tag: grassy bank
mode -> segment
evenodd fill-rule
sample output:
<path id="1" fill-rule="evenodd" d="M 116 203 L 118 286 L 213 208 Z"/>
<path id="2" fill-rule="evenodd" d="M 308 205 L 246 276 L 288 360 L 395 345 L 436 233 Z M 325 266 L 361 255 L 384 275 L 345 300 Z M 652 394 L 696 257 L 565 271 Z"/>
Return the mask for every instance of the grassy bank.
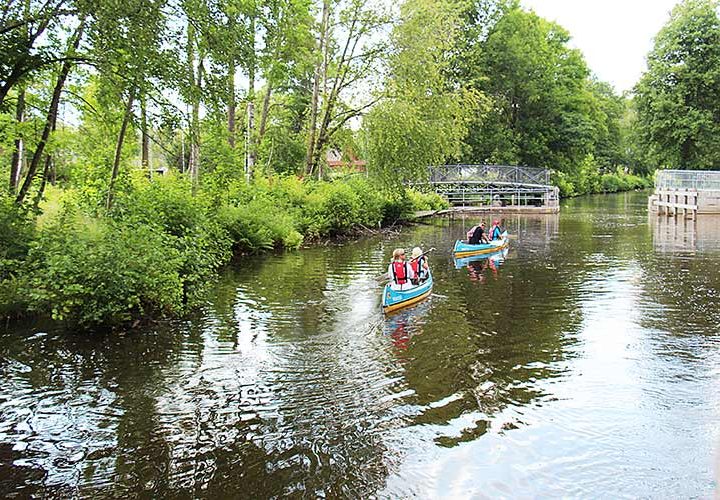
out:
<path id="1" fill-rule="evenodd" d="M 132 179 L 108 214 L 101 210 L 97 193 L 79 190 L 51 190 L 38 215 L 18 209 L 9 198 L 0 198 L 0 315 L 8 317 L 27 315 L 47 315 L 60 322 L 87 328 L 121 325 L 139 319 L 181 315 L 199 304 L 206 285 L 232 256 L 278 249 L 295 249 L 316 239 L 337 236 L 364 228 L 378 228 L 405 220 L 416 210 L 441 208 L 445 203 L 436 195 L 411 191 L 388 195 L 361 177 L 329 182 L 304 182 L 294 177 L 273 177 L 261 179 L 252 184 L 241 182 L 220 186 L 210 186 L 194 195 L 186 179 L 173 175 L 150 181 L 143 178 Z"/>

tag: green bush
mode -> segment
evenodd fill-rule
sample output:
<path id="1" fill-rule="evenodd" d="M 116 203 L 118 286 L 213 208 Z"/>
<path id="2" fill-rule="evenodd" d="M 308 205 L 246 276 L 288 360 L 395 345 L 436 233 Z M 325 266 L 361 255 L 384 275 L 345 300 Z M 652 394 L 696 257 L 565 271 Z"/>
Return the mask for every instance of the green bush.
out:
<path id="1" fill-rule="evenodd" d="M 337 183 L 319 182 L 314 184 L 312 190 L 308 196 L 306 204 L 303 208 L 303 215 L 301 226 L 309 237 L 314 237 L 336 234 L 349 230 L 359 221 L 359 216 L 361 201 L 358 195 L 347 183 Z"/>
<path id="2" fill-rule="evenodd" d="M 207 282 L 214 274 L 217 268 L 230 259 L 231 243 L 226 233 L 211 212 L 211 198 L 204 193 L 192 194 L 191 183 L 185 178 L 172 175 L 151 180 L 143 179 L 136 179 L 131 192 L 119 198 L 111 215 L 119 223 L 141 227 L 149 227 L 168 236 L 164 242 L 179 252 L 181 265 L 178 271 L 183 280 L 184 288 L 184 301 L 189 304 L 193 304 L 201 297 Z"/>
<path id="3" fill-rule="evenodd" d="M 448 201 L 438 194 L 433 192 L 425 193 L 408 188 L 407 193 L 413 206 L 413 210 L 417 211 L 432 210 L 439 210 L 450 207 Z"/>
<path id="4" fill-rule="evenodd" d="M 106 325 L 118 325 L 139 317 L 151 316 L 155 317 L 180 312 L 183 308 L 183 278 L 180 273 L 183 258 L 177 249 L 167 241 L 168 236 L 149 226 L 127 226 L 95 220 L 82 220 L 69 211 L 43 229 L 28 258 L 29 274 L 24 286 L 29 309 L 41 312 L 50 312 L 52 318 L 83 326 Z"/>
<path id="5" fill-rule="evenodd" d="M 414 211 L 414 207 L 412 201 L 405 191 L 394 196 L 388 197 L 383 208 L 383 212 L 382 225 L 385 226 L 394 224 L 400 221 L 409 219 Z"/>
<path id="6" fill-rule="evenodd" d="M 13 199 L 7 196 L 0 196 L 0 317 L 13 315 L 27 308 L 27 299 L 25 295 L 25 261 L 36 233 L 35 226 L 29 214 L 16 206 Z"/>
<path id="7" fill-rule="evenodd" d="M 7 196 L 0 196 L 0 281 L 17 274 L 19 266 L 25 258 L 35 235 L 35 227 L 32 219 L 26 211 L 17 207 L 13 199 Z"/>
<path id="8" fill-rule="evenodd" d="M 560 197 L 570 197 L 582 194 L 601 193 L 611 193 L 652 187 L 653 183 L 652 179 L 626 173 L 622 167 L 617 167 L 616 171 L 600 175 L 597 171 L 588 167 L 589 163 L 585 163 L 575 175 L 562 172 L 552 172 L 552 183 L 560 188 Z"/>
<path id="9" fill-rule="evenodd" d="M 576 190 L 575 185 L 568 174 L 564 173 L 565 172 L 553 171 L 551 178 L 551 182 L 559 188 L 560 196 L 564 198 L 576 196 L 578 194 Z"/>
<path id="10" fill-rule="evenodd" d="M 621 182 L 619 177 L 614 174 L 603 174 L 601 178 L 602 191 L 608 193 L 613 193 L 621 190 Z"/>
<path id="11" fill-rule="evenodd" d="M 289 212 L 280 207 L 269 198 L 259 197 L 246 204 L 238 206 L 224 205 L 218 211 L 217 215 L 219 224 L 226 232 L 233 243 L 234 251 L 249 251 L 253 252 L 282 246 L 286 248 L 298 248 L 302 243 L 303 237 L 295 228 L 293 217 Z"/>

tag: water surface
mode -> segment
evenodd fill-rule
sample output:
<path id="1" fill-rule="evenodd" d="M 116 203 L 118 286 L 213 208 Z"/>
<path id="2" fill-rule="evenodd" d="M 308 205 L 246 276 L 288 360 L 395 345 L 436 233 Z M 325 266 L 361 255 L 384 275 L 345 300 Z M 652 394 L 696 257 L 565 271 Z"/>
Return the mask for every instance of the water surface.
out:
<path id="1" fill-rule="evenodd" d="M 648 216 L 644 192 L 566 201 L 559 216 L 509 216 L 503 220 L 513 237 L 507 254 L 455 264 L 450 253 L 454 240 L 476 223 L 475 219 L 444 220 L 403 229 L 401 234 L 248 259 L 223 274 L 198 317 L 122 334 L 79 334 L 11 323 L 0 335 L 0 496 L 153 497 L 468 497 L 709 497 L 715 490 L 720 424 L 720 218 L 700 218 L 695 222 Z M 385 318 L 381 313 L 378 274 L 385 270 L 394 246 L 436 248 L 430 259 L 436 283 L 431 299 Z"/>

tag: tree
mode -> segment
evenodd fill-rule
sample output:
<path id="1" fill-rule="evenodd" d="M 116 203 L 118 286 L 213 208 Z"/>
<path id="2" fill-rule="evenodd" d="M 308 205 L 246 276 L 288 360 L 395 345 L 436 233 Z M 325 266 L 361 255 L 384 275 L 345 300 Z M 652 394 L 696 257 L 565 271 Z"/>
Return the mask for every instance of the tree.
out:
<path id="1" fill-rule="evenodd" d="M 71 61 L 71 56 L 77 51 L 84 32 L 86 19 L 83 18 L 71 38 L 67 52 L 67 56 L 61 65 L 53 91 L 41 138 L 33 154 L 26 177 L 17 195 L 16 200 L 16 204 L 22 204 L 36 175 L 38 168 L 43 157 L 44 150 L 50 138 L 51 132 L 55 129 L 61 94 L 68 76 L 73 65 Z"/>
<path id="2" fill-rule="evenodd" d="M 312 96 L 308 119 L 309 125 L 306 158 L 306 174 L 322 176 L 321 157 L 334 134 L 354 118 L 358 117 L 375 103 L 375 99 L 362 97 L 376 72 L 379 61 L 386 55 L 386 46 L 381 36 L 381 31 L 389 22 L 388 16 L 383 13 L 380 6 L 363 0 L 345 0 L 338 2 L 323 0 L 322 18 L 318 40 L 318 50 L 316 54 Z"/>
<path id="3" fill-rule="evenodd" d="M 406 1 L 401 7 L 401 20 L 392 35 L 394 54 L 389 63 L 390 75 L 382 96 L 383 100 L 371 110 L 363 121 L 366 155 L 371 171 L 392 188 L 406 180 L 424 179 L 428 166 L 443 162 L 447 157 L 458 156 L 470 120 L 482 107 L 482 98 L 479 93 L 463 86 L 458 86 L 449 79 L 450 53 L 460 26 L 458 9 L 453 3 L 435 0 Z"/>
<path id="4" fill-rule="evenodd" d="M 512 163 L 570 171 L 576 168 L 587 154 L 592 152 L 596 130 L 596 104 L 588 84 L 589 71 L 579 51 L 568 47 L 569 33 L 558 25 L 515 7 L 506 12 L 490 30 L 474 73 L 465 76 L 493 101 L 489 114 L 472 125 L 467 139 L 468 149 L 465 158 L 473 162 Z"/>
<path id="5" fill-rule="evenodd" d="M 715 0 L 686 0 L 675 7 L 668 22 L 656 36 L 654 47 L 647 58 L 648 68 L 635 88 L 637 109 L 642 142 L 649 150 L 656 165 L 693 169 L 717 168 L 720 163 L 720 143 L 716 140 L 720 132 L 720 26 L 720 21 L 717 14 L 719 3 Z"/>
<path id="6" fill-rule="evenodd" d="M 77 56 L 65 53 L 65 48 L 61 42 L 63 36 L 58 36 L 63 30 L 66 24 L 72 24 L 79 14 L 79 10 L 71 0 L 50 0 L 46 1 L 23 0 L 6 2 L 0 13 L 0 46 L 4 55 L 0 58 L 0 109 L 2 109 L 6 97 L 11 89 L 40 70 Z"/>
<path id="7" fill-rule="evenodd" d="M 628 105 L 623 97 L 617 95 L 611 85 L 593 78 L 590 82 L 590 90 L 595 101 L 596 114 L 594 112 L 596 134 L 594 140 L 594 156 L 599 166 L 606 171 L 614 171 L 617 166 L 626 165 L 629 161 L 627 152 L 623 149 L 625 144 L 627 131 L 623 129 L 622 122 Z"/>

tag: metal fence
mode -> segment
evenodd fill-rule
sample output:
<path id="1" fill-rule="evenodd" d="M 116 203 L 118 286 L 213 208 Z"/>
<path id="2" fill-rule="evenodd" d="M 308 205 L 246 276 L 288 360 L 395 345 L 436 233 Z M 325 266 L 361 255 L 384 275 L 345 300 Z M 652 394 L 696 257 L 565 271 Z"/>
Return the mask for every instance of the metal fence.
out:
<path id="1" fill-rule="evenodd" d="M 661 170 L 656 172 L 655 190 L 684 189 L 702 191 L 720 191 L 720 171 L 675 170 Z"/>

